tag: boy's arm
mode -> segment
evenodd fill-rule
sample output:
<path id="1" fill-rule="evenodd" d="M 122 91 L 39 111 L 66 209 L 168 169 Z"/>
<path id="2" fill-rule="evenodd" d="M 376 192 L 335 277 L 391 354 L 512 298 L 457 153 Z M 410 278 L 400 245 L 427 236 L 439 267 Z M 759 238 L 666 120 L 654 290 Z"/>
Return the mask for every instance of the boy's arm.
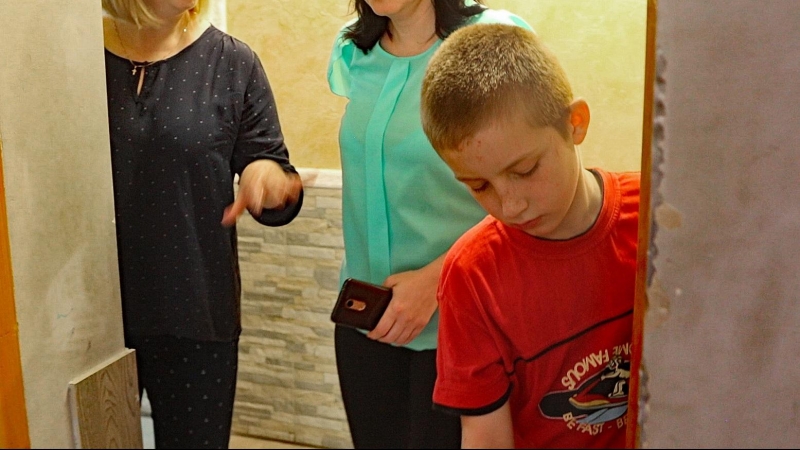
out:
<path id="1" fill-rule="evenodd" d="M 462 449 L 475 448 L 514 448 L 513 428 L 509 404 L 507 401 L 505 404 L 496 410 L 487 414 L 478 416 L 461 415 L 462 433 Z"/>

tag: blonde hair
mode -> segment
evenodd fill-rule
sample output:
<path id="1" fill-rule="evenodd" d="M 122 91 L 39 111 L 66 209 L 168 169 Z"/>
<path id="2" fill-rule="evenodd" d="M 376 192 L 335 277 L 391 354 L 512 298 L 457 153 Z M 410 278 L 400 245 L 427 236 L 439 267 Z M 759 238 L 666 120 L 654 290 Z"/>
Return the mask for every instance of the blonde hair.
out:
<path id="1" fill-rule="evenodd" d="M 514 25 L 496 24 L 472 24 L 455 31 L 443 43 L 431 59 L 422 82 L 421 113 L 423 128 L 435 151 L 455 150 L 476 132 L 494 122 L 511 118 L 516 114 L 523 114 L 527 122 L 534 127 L 553 126 L 566 138 L 568 134 L 567 120 L 573 96 L 566 74 L 555 57 L 532 31 Z"/>
<path id="2" fill-rule="evenodd" d="M 122 21 L 130 22 L 140 28 L 148 26 L 154 26 L 160 24 L 160 21 L 147 6 L 144 0 L 102 0 L 102 7 L 105 12 L 115 19 Z M 195 6 L 189 10 L 191 16 L 195 18 L 200 18 L 205 17 L 208 13 L 210 0 L 197 0 Z"/>

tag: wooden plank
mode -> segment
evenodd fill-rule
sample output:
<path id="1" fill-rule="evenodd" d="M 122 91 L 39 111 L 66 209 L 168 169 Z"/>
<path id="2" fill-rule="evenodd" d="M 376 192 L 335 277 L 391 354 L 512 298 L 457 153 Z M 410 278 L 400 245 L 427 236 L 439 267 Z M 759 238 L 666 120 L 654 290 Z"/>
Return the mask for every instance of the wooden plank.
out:
<path id="1" fill-rule="evenodd" d="M 647 0 L 644 96 L 641 171 L 641 182 L 637 258 L 637 271 L 634 308 L 631 365 L 631 383 L 629 387 L 626 445 L 627 448 L 641 448 L 639 422 L 640 372 L 643 347 L 644 319 L 648 306 L 648 301 L 646 291 L 651 218 L 650 211 L 651 202 L 652 140 L 654 95 L 656 52 L 656 24 L 657 0 Z"/>
<path id="2" fill-rule="evenodd" d="M 2 140 L 0 136 L 0 448 L 30 448 L 30 441 L 25 401 L 19 344 L 17 319 L 15 305 L 9 236 L 8 232 L 2 160 Z"/>
<path id="3" fill-rule="evenodd" d="M 71 411 L 76 448 L 143 448 L 135 350 L 127 349 L 121 355 L 84 378 L 72 382 L 69 387 Z"/>

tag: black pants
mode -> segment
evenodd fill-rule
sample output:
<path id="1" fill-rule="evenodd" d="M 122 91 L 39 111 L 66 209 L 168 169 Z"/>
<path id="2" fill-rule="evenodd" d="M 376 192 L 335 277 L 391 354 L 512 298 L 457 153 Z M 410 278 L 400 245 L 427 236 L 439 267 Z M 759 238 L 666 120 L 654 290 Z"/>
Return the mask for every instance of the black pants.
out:
<path id="1" fill-rule="evenodd" d="M 357 330 L 337 326 L 335 332 L 335 346 L 338 372 L 345 409 L 353 442 L 355 448 L 430 448 L 460 448 L 461 440 L 460 418 L 432 410 L 432 394 L 436 376 L 436 350 L 415 351 L 373 341 Z"/>
<path id="2" fill-rule="evenodd" d="M 238 364 L 238 342 L 210 342 L 164 336 L 128 339 L 125 345 L 136 350 L 140 396 L 143 389 L 147 391 L 151 406 L 156 448 L 228 448 L 229 444 Z"/>

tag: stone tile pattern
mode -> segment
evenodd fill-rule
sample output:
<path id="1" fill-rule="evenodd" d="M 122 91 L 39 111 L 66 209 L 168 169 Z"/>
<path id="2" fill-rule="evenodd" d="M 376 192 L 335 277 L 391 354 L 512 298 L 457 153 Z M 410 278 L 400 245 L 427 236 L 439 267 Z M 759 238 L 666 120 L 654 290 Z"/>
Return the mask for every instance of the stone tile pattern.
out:
<path id="1" fill-rule="evenodd" d="M 258 224 L 246 213 L 240 218 L 237 226 L 239 255 L 242 280 L 242 316 L 243 330 L 240 341 L 239 370 L 232 433 L 325 448 L 352 448 L 338 383 L 333 340 L 334 327 L 329 315 L 337 297 L 339 270 L 343 255 L 343 244 L 341 218 L 341 186 L 311 187 L 306 183 L 304 206 L 292 223 L 282 227 L 266 227 Z"/>

